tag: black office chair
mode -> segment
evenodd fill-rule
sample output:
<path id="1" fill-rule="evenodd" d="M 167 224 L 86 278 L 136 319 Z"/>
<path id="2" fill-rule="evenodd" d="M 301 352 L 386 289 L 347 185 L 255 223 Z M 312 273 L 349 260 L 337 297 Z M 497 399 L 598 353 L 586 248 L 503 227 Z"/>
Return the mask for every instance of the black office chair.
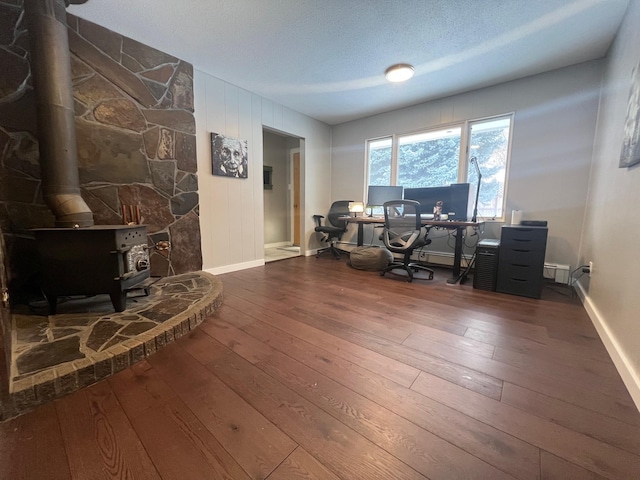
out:
<path id="1" fill-rule="evenodd" d="M 411 256 L 414 250 L 429 244 L 431 240 L 427 238 L 427 230 L 422 228 L 420 203 L 412 200 L 395 200 L 384 203 L 385 224 L 383 231 L 383 243 L 390 252 L 403 254 L 403 261 L 396 260 L 388 266 L 381 270 L 380 275 L 382 276 L 386 273 L 396 269 L 404 269 L 407 273 L 407 281 L 412 283 L 414 272 L 425 271 L 429 273 L 429 280 L 433 279 L 434 271 L 420 264 L 411 262 Z"/>
<path id="2" fill-rule="evenodd" d="M 345 220 L 341 220 L 338 218 L 351 215 L 348 207 L 351 200 L 340 200 L 335 202 L 331 205 L 327 220 L 323 226 L 322 221 L 325 217 L 321 215 L 312 215 L 316 223 L 315 231 L 322 234 L 321 240 L 329 245 L 325 248 L 318 250 L 316 257 L 317 258 L 322 254 L 326 252 L 331 252 L 338 261 L 342 253 L 349 253 L 336 247 L 335 243 L 341 239 L 342 235 L 346 232 L 347 224 Z"/>

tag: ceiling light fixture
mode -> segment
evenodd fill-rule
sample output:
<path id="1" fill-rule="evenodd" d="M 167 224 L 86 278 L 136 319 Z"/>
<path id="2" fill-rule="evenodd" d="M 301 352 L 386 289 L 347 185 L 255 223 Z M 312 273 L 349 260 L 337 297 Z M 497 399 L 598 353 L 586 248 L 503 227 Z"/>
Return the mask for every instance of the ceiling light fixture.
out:
<path id="1" fill-rule="evenodd" d="M 401 82 L 405 81 L 409 79 L 414 75 L 415 71 L 413 66 L 408 64 L 395 64 L 386 69 L 385 74 L 386 79 L 391 82 Z"/>

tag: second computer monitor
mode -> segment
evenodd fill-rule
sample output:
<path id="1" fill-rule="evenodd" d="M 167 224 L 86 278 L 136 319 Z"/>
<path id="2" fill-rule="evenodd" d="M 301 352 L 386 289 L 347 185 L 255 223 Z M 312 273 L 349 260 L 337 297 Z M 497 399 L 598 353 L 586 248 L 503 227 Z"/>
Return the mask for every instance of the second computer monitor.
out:
<path id="1" fill-rule="evenodd" d="M 429 214 L 433 213 L 435 204 L 440 201 L 442 202 L 442 213 L 447 214 L 449 220 L 453 220 L 466 221 L 469 217 L 470 205 L 473 204 L 470 193 L 470 187 L 468 183 L 460 183 L 447 186 L 415 188 L 406 188 L 404 194 L 404 198 L 418 201 L 421 205 L 421 213 L 425 214 Z"/>
<path id="2" fill-rule="evenodd" d="M 368 187 L 367 203 L 367 207 L 372 208 L 383 206 L 386 201 L 403 199 L 403 194 L 404 186 L 371 186 Z"/>

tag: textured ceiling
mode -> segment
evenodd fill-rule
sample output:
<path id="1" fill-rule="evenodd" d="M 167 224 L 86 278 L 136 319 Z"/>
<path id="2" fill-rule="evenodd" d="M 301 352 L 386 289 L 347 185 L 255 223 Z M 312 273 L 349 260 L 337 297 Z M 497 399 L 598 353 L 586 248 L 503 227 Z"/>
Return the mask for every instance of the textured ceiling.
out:
<path id="1" fill-rule="evenodd" d="M 86 4 L 69 6 L 69 12 L 192 63 L 199 70 L 329 124 L 335 124 L 602 57 L 610 46 L 630 0 L 178 0 L 89 0 Z M 383 71 L 393 63 L 410 63 L 416 67 L 416 75 L 405 84 L 388 84 L 384 78 Z"/>

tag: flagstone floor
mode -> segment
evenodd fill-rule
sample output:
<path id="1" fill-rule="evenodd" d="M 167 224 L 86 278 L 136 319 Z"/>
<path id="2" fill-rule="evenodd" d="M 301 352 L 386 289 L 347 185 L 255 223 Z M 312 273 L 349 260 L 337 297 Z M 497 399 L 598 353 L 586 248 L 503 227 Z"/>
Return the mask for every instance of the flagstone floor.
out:
<path id="1" fill-rule="evenodd" d="M 84 298 L 70 298 L 58 304 L 56 315 L 46 315 L 46 301 L 12 312 L 11 350 L 9 388 L 9 405 L 2 405 L 2 419 L 9 417 L 98 381 L 121 370 L 153 353 L 166 344 L 187 333 L 214 311 L 222 302 L 222 283 L 215 277 L 204 272 L 196 272 L 160 279 L 149 287 L 149 296 L 142 290 L 130 292 L 127 299 L 127 309 L 120 313 L 115 313 L 108 294 Z"/>

